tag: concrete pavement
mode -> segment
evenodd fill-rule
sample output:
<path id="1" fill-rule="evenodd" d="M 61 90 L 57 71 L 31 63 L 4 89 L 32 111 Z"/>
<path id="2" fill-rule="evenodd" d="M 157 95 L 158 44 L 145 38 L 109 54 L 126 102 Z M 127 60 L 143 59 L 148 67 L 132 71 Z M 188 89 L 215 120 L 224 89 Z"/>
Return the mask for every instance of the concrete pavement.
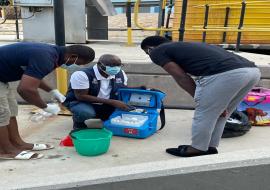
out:
<path id="1" fill-rule="evenodd" d="M 103 155 L 95 157 L 84 157 L 77 154 L 74 148 L 58 146 L 60 139 L 66 136 L 70 131 L 72 126 L 71 117 L 63 116 L 59 116 L 47 119 L 45 123 L 39 124 L 29 122 L 29 113 L 33 107 L 31 106 L 20 106 L 20 110 L 18 119 L 21 133 L 24 138 L 29 142 L 42 143 L 50 143 L 55 145 L 55 149 L 43 152 L 46 156 L 42 160 L 26 161 L 12 161 L 0 160 L 1 167 L 0 174 L 0 189 L 6 190 L 11 189 L 61 189 L 78 187 L 78 189 L 91 189 L 92 185 L 101 185 L 102 189 L 107 189 L 103 185 L 116 182 L 121 182 L 128 183 L 128 181 L 137 180 L 148 178 L 154 178 L 173 176 L 181 177 L 183 175 L 201 172 L 221 170 L 238 167 L 242 167 L 253 166 L 270 163 L 270 154 L 269 127 L 253 127 L 250 132 L 241 137 L 226 139 L 222 139 L 219 149 L 220 154 L 216 155 L 205 156 L 190 158 L 178 158 L 165 153 L 165 149 L 169 147 L 175 147 L 181 144 L 190 144 L 190 128 L 192 119 L 193 111 L 189 110 L 166 110 L 167 120 L 167 124 L 165 128 L 149 138 L 143 140 L 119 137 L 113 137 L 109 151 Z M 101 123 L 95 121 L 92 125 L 97 125 Z M 139 189 L 134 187 L 129 189 Z"/>

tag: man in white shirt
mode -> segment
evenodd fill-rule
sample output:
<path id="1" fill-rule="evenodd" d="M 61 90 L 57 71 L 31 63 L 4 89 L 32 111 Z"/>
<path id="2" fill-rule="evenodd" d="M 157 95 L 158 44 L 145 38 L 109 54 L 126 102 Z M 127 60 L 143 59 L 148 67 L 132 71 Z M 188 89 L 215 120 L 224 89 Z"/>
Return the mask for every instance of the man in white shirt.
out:
<path id="1" fill-rule="evenodd" d="M 67 98 L 64 104 L 73 114 L 74 129 L 88 127 L 85 125 L 85 121 L 92 118 L 99 118 L 102 120 L 107 120 L 114 110 L 117 108 L 124 110 L 128 110 L 131 108 L 120 100 L 116 100 L 116 94 L 118 89 L 122 88 L 127 86 L 127 81 L 128 79 L 125 73 L 122 69 L 122 64 L 120 58 L 114 55 L 106 54 L 101 56 L 97 64 L 92 67 L 86 68 L 82 70 L 74 72 L 71 76 L 69 89 L 66 96 Z"/>

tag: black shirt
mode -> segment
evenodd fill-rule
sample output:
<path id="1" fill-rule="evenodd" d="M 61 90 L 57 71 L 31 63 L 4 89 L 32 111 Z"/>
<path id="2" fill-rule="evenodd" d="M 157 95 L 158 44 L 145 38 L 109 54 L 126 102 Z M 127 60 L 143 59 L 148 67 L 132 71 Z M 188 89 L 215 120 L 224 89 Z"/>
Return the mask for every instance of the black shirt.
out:
<path id="1" fill-rule="evenodd" d="M 11 45 L 1 46 L 0 49 L 0 81 L 5 83 L 20 80 L 23 74 L 39 79 L 41 79 L 51 72 L 58 66 L 60 66 L 63 62 L 65 49 L 62 47 L 51 45 L 39 43 L 16 43 Z"/>
<path id="2" fill-rule="evenodd" d="M 213 45 L 209 45 L 205 43 L 187 42 L 171 42 L 169 43 L 162 44 L 152 50 L 150 54 L 150 57 L 154 63 L 162 67 L 169 62 L 174 62 L 180 66 L 185 72 L 195 76 L 203 76 L 212 75 L 220 73 L 239 68 L 250 67 L 256 67 L 254 63 L 246 59 L 231 52 L 226 51 L 220 47 Z"/>

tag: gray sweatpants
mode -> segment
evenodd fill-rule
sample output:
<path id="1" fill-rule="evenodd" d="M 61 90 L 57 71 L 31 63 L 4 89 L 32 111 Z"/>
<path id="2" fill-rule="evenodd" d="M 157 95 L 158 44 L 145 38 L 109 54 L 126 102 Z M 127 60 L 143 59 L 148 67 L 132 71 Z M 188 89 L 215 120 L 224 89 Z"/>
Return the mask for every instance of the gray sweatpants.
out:
<path id="1" fill-rule="evenodd" d="M 259 82 L 261 74 L 258 68 L 241 68 L 209 76 L 200 77 L 196 82 L 196 89 L 194 99 L 196 104 L 194 116 L 192 126 L 192 147 L 200 150 L 205 151 L 210 147 L 218 147 L 225 125 L 227 119 L 235 109 L 247 93 L 251 90 L 253 86 Z M 227 117 L 220 117 L 224 110 L 228 111 Z"/>

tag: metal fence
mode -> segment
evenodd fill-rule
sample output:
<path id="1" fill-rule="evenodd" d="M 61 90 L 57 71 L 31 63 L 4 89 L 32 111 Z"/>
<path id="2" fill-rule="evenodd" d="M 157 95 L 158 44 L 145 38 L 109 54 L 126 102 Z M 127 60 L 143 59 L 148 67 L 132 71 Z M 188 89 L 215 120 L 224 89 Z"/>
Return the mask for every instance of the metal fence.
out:
<path id="1" fill-rule="evenodd" d="M 2 6 L 1 8 L 0 6 L 1 11 L 0 20 L 0 39 L 3 40 L 18 40 L 22 39 L 22 31 L 23 33 L 22 26 L 22 20 L 20 14 L 20 8 L 12 6 Z"/>

